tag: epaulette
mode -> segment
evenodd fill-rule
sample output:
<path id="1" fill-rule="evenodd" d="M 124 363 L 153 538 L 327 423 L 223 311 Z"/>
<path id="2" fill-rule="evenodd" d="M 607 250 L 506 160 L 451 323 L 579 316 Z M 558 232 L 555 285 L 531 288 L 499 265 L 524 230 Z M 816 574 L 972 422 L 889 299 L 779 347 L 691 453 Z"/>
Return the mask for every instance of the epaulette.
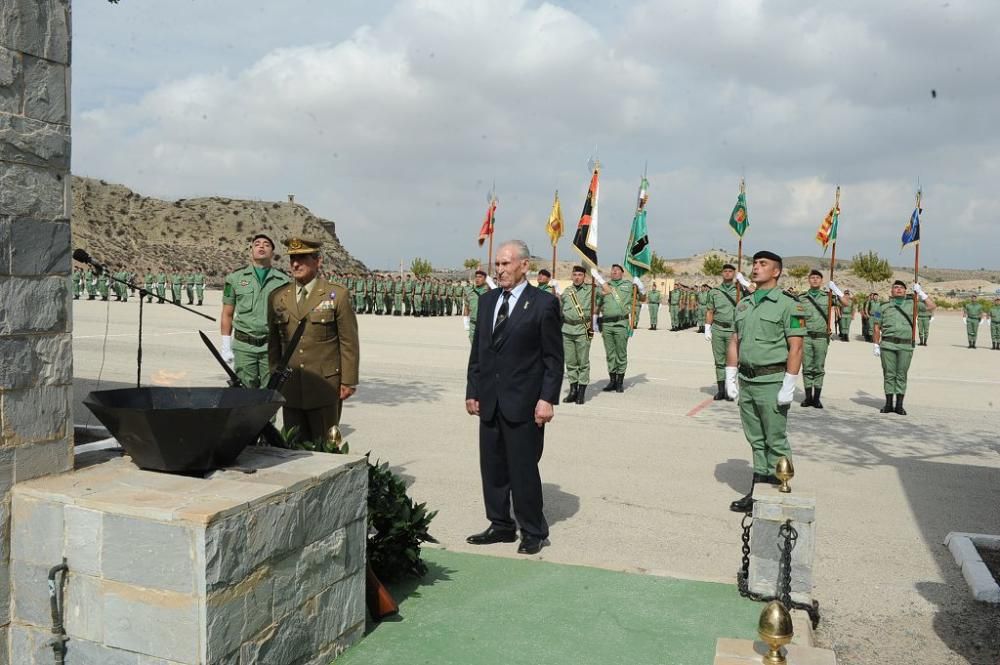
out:
<path id="1" fill-rule="evenodd" d="M 800 297 L 799 295 L 793 293 L 788 290 L 783 290 L 782 293 L 794 300 L 798 302 Z"/>

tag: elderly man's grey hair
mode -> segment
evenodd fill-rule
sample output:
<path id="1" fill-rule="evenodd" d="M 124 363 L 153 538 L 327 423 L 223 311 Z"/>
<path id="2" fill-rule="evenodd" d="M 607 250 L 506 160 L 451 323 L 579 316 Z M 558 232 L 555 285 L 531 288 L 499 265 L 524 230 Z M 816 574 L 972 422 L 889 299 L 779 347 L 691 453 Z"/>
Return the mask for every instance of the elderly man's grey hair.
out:
<path id="1" fill-rule="evenodd" d="M 521 260 L 530 259 L 530 251 L 527 244 L 523 240 L 517 239 L 512 239 L 504 242 L 499 246 L 498 250 L 505 247 L 513 247 L 516 251 L 517 258 Z"/>

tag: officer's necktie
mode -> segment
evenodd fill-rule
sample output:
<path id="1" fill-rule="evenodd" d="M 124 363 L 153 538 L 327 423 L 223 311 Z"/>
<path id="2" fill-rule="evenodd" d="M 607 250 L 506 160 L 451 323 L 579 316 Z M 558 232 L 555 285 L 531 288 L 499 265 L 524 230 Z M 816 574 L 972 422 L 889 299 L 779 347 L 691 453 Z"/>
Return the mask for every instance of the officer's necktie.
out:
<path id="1" fill-rule="evenodd" d="M 299 288 L 299 295 L 297 303 L 300 311 L 304 311 L 305 304 L 308 296 L 307 287 L 303 286 Z"/>
<path id="2" fill-rule="evenodd" d="M 495 335 L 502 327 L 505 323 L 509 315 L 509 299 L 511 295 L 511 291 L 504 291 L 502 295 L 503 299 L 497 315 L 493 331 Z"/>

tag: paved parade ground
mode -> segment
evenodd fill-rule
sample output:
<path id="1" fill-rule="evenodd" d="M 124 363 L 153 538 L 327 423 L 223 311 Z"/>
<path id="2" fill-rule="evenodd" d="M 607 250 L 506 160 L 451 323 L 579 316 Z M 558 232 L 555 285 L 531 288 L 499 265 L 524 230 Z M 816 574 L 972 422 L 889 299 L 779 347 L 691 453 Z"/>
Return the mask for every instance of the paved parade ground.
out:
<path id="1" fill-rule="evenodd" d="M 815 594 L 822 615 L 816 645 L 834 649 L 843 664 L 969 663 L 994 665 L 1000 661 L 1000 608 L 975 603 L 942 540 L 949 531 L 1000 533 L 1000 351 L 989 351 L 988 330 L 980 328 L 980 349 L 968 350 L 960 314 L 939 314 L 931 326 L 930 346 L 915 349 L 904 416 L 877 412 L 883 401 L 880 365 L 869 344 L 831 342 L 822 410 L 792 406 L 788 433 L 795 457 L 794 487 L 817 495 Z M 659 331 L 640 329 L 631 341 L 624 394 L 599 392 L 607 379 L 600 338 L 592 346 L 592 385 L 585 405 L 560 405 L 547 432 L 541 467 L 551 544 L 535 559 L 733 585 L 740 560 L 740 516 L 727 510 L 730 502 L 746 492 L 750 480 L 749 454 L 734 403 L 710 401 L 715 389 L 709 344 L 694 331 L 670 332 L 666 308 L 662 306 Z M 430 530 L 448 550 L 517 558 L 516 543 L 479 547 L 466 545 L 465 536 L 485 528 L 477 456 L 477 421 L 464 412 L 465 368 L 470 345 L 460 317 L 417 319 L 366 315 L 360 317 L 361 380 L 358 392 L 345 406 L 342 427 L 353 451 L 389 461 L 409 483 L 413 497 L 440 511 Z M 75 423 L 97 423 L 79 402 L 100 375 L 104 388 L 134 385 L 138 305 L 133 298 L 128 304 L 74 301 Z M 145 305 L 143 382 L 147 385 L 224 385 L 225 376 L 197 337 L 200 328 L 218 341 L 218 325 L 167 305 Z M 220 292 L 208 291 L 202 311 L 218 317 Z M 732 617 L 719 617 L 719 637 L 731 637 Z M 557 587 L 545 585 L 552 608 L 558 608 Z"/>

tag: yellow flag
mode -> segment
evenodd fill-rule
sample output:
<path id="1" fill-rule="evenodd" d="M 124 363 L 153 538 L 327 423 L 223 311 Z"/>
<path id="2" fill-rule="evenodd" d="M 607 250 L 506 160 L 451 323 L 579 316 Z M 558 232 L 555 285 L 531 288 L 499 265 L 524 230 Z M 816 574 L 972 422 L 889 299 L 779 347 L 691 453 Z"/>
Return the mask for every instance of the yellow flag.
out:
<path id="1" fill-rule="evenodd" d="M 546 230 L 550 238 L 552 246 L 556 246 L 560 237 L 562 236 L 564 227 L 560 203 L 558 197 L 558 193 L 556 193 L 555 198 L 549 218 L 546 226 Z"/>

